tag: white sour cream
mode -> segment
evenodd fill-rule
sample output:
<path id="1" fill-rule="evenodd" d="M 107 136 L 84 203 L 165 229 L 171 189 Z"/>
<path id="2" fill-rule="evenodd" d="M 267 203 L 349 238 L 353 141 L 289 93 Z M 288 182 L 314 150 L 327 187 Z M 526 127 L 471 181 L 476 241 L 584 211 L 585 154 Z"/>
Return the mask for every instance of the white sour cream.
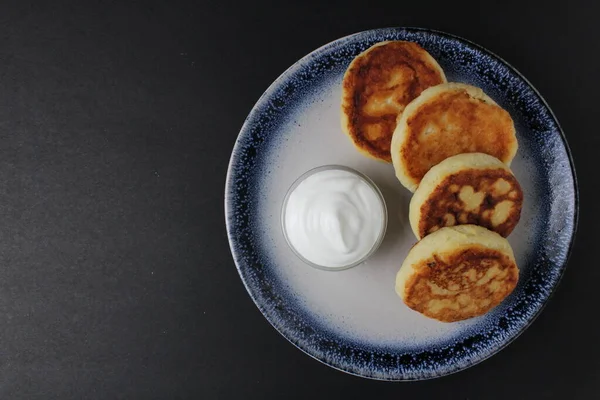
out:
<path id="1" fill-rule="evenodd" d="M 283 212 L 283 225 L 288 242 L 298 254 L 308 261 L 321 267 L 339 269 L 351 266 L 363 260 L 379 245 L 384 234 L 387 221 L 387 214 L 383 198 L 377 189 L 363 177 L 349 169 L 341 167 L 323 167 L 310 174 L 289 192 Z"/>

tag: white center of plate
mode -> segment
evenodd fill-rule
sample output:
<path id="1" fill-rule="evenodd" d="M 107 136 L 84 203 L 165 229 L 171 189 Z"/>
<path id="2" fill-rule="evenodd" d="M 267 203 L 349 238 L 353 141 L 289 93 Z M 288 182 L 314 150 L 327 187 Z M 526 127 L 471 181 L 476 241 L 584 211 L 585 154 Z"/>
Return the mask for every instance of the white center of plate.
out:
<path id="1" fill-rule="evenodd" d="M 340 127 L 341 75 L 310 96 L 305 96 L 303 102 L 282 126 L 278 145 L 271 148 L 262 164 L 267 166 L 258 190 L 262 195 L 258 220 L 261 225 L 258 230 L 265 235 L 261 240 L 275 266 L 279 279 L 300 302 L 308 313 L 339 335 L 373 345 L 400 345 L 410 347 L 419 347 L 453 337 L 481 322 L 486 316 L 456 323 L 442 323 L 428 318 L 408 308 L 394 292 L 395 276 L 410 247 L 416 242 L 408 221 L 408 207 L 411 195 L 396 179 L 392 165 L 367 158 L 358 153 Z M 287 190 L 297 178 L 310 169 L 326 164 L 338 164 L 353 168 L 370 177 L 380 189 L 387 203 L 389 219 L 386 237 L 377 252 L 363 264 L 345 271 L 321 271 L 304 264 L 289 248 L 283 236 L 280 219 L 282 203 Z M 524 189 L 525 199 L 521 221 L 509 238 L 522 273 L 525 265 L 527 244 L 531 237 L 534 211 L 532 207 L 538 195 L 533 184 L 535 178 L 526 172 L 536 170 L 520 149 L 511 167 Z"/>

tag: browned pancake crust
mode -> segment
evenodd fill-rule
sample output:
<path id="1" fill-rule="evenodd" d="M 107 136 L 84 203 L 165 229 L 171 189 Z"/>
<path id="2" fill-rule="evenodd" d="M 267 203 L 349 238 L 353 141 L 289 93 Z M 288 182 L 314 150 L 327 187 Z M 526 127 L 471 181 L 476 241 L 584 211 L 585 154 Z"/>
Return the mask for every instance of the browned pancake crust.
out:
<path id="1" fill-rule="evenodd" d="M 438 68 L 430 63 L 428 53 L 416 43 L 400 41 L 393 41 L 377 47 L 357 59 L 345 74 L 343 84 L 343 111 L 349 120 L 348 133 L 357 147 L 374 157 L 391 163 L 390 148 L 391 141 L 396 125 L 396 120 L 408 103 L 418 96 L 426 88 L 445 82 L 445 79 Z M 385 100 L 391 97 L 393 102 L 385 106 Z M 383 107 L 370 107 L 375 103 L 379 104 L 380 99 Z"/>
<path id="2" fill-rule="evenodd" d="M 445 322 L 453 322 L 485 314 L 500 303 L 507 296 L 513 291 L 517 284 L 519 272 L 515 263 L 506 255 L 498 251 L 479 246 L 470 246 L 450 254 L 434 255 L 429 259 L 414 267 L 416 273 L 406 282 L 406 295 L 404 301 L 410 308 L 432 318 Z"/>
<path id="3" fill-rule="evenodd" d="M 478 99 L 472 99 L 466 91 L 453 91 L 441 94 L 420 108 L 418 113 L 408 119 L 407 123 L 409 132 L 405 144 L 402 149 L 401 156 L 410 176 L 414 178 L 419 182 L 429 169 L 450 156 L 465 153 L 479 152 L 491 155 L 506 163 L 511 157 L 511 150 L 515 145 L 516 139 L 513 121 L 508 112 L 494 104 L 490 104 Z M 429 129 L 436 133 L 427 134 Z"/>
<path id="4" fill-rule="evenodd" d="M 472 224 L 482 226 L 499 234 L 504 237 L 508 236 L 516 226 L 520 218 L 523 200 L 523 192 L 517 180 L 511 173 L 504 169 L 470 169 L 446 177 L 422 205 L 418 229 L 421 238 L 442 227 L 460 224 Z M 460 188 L 470 187 L 475 194 L 480 194 L 482 201 L 477 208 L 469 209 L 461 199 Z M 496 206 L 502 203 L 508 205 L 507 217 L 500 224 L 493 224 L 493 217 Z"/>

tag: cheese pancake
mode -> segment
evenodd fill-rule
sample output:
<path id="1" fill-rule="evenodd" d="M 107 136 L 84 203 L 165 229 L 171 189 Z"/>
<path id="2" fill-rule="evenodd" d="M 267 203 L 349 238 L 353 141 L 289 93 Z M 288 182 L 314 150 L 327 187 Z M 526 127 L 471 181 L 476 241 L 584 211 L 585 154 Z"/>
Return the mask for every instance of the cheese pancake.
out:
<path id="1" fill-rule="evenodd" d="M 446 82 L 444 72 L 436 61 L 422 48 L 417 43 L 402 41 L 389 41 L 376 44 L 359 55 L 352 61 L 343 78 L 341 110 L 341 128 L 351 139 L 356 148 L 364 154 L 391 163 L 390 148 L 391 141 L 398 117 L 409 103 L 428 87 Z"/>
<path id="2" fill-rule="evenodd" d="M 414 233 L 419 239 L 445 226 L 468 224 L 479 225 L 496 232 L 506 238 L 516 226 L 520 218 L 523 200 L 523 192 L 517 180 L 510 169 L 498 159 L 484 153 L 467 153 L 450 157 L 430 169 L 422 179 L 410 202 L 409 220 Z"/>
<path id="3" fill-rule="evenodd" d="M 396 277 L 396 291 L 408 307 L 428 317 L 444 322 L 453 322 L 483 315 L 498 305 L 514 290 L 518 281 L 519 271 L 515 261 L 513 252 L 507 240 L 499 235 L 484 228 L 473 225 L 462 225 L 453 227 L 445 227 L 425 237 L 411 249 Z"/>
<path id="4" fill-rule="evenodd" d="M 404 186 L 414 192 L 423 177 L 430 168 L 451 156 L 462 153 L 479 152 L 491 155 L 509 165 L 516 153 L 518 147 L 514 124 L 510 114 L 500 107 L 479 88 L 459 83 L 447 83 L 427 89 L 417 98 L 407 106 L 398 122 L 392 141 L 391 154 L 397 177 Z"/>

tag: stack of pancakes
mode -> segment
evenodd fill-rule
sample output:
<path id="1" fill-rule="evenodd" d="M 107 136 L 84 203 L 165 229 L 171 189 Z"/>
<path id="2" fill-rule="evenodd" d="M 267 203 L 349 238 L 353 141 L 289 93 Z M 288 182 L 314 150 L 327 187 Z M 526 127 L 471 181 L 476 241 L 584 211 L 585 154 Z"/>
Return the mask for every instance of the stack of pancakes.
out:
<path id="1" fill-rule="evenodd" d="M 448 83 L 443 70 L 434 58 L 416 43 L 401 41 L 389 41 L 376 44 L 355 58 L 344 75 L 341 114 L 342 129 L 361 153 L 379 160 L 393 163 L 396 175 L 401 184 L 414 193 L 410 205 L 409 220 L 418 242 L 410 251 L 397 276 L 396 291 L 409 307 L 429 317 L 446 322 L 458 321 L 484 314 L 499 304 L 516 286 L 519 273 L 511 247 L 506 239 L 519 221 L 523 199 L 521 187 L 509 167 L 518 147 L 514 124 L 510 115 L 479 88 L 461 83 Z"/>

